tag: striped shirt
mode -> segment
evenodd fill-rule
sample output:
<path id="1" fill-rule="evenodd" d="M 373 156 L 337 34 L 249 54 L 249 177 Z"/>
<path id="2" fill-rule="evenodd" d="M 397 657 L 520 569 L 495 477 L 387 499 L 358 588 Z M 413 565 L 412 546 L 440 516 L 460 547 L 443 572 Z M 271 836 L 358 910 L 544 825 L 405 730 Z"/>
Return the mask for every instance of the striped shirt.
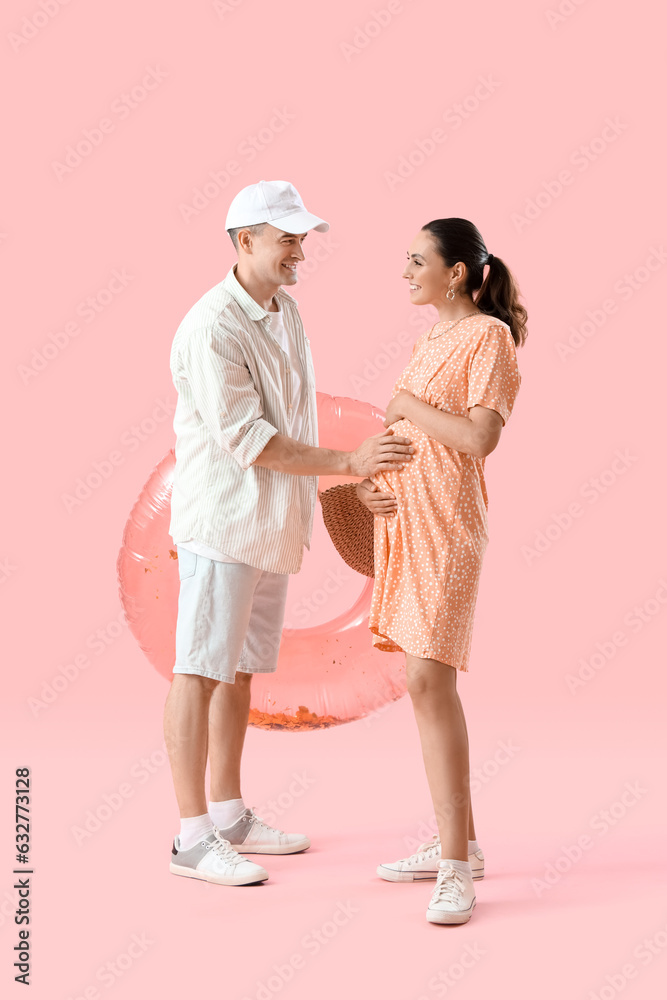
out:
<path id="1" fill-rule="evenodd" d="M 293 413 L 300 402 L 293 398 L 292 361 L 272 333 L 269 314 L 245 291 L 236 278 L 234 265 L 223 280 L 202 296 L 186 315 L 177 329 L 171 349 L 170 368 L 178 399 L 174 419 L 176 465 L 174 472 L 169 533 L 175 543 L 195 540 L 257 568 L 280 573 L 297 573 L 301 568 L 304 546 L 310 548 L 317 494 L 318 476 L 294 475 L 252 464 L 276 432 L 289 436 Z M 318 441 L 315 377 L 309 342 L 305 334 L 295 299 L 280 287 L 275 295 L 301 364 L 303 419 L 296 440 L 317 447 Z"/>

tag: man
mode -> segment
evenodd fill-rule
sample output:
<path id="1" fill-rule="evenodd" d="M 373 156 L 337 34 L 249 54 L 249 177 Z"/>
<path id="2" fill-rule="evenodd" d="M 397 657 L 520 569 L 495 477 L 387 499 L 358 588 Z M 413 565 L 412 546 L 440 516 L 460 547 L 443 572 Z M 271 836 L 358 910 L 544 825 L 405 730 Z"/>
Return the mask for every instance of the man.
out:
<path id="1" fill-rule="evenodd" d="M 297 284 L 297 264 L 304 259 L 303 244 L 311 228 L 325 233 L 330 225 L 307 211 L 295 187 L 284 181 L 262 181 L 244 188 L 231 203 L 226 224 L 239 258 L 227 275 L 192 307 L 176 330 L 169 363 L 179 398 L 174 418 L 176 461 L 169 532 L 177 546 L 180 582 L 174 676 L 165 707 L 165 736 L 181 819 L 180 834 L 174 839 L 170 871 L 219 884 L 248 884 L 268 879 L 267 870 L 245 858 L 244 854 L 284 854 L 305 850 L 311 843 L 305 835 L 284 833 L 263 822 L 243 801 L 240 785 L 240 765 L 249 712 L 252 673 L 276 671 L 289 576 L 301 568 L 303 546 L 310 547 L 319 475 L 369 476 L 377 471 L 400 467 L 413 456 L 409 440 L 385 431 L 367 439 L 352 453 L 318 447 L 315 377 L 311 353 L 295 301 L 282 287 Z M 210 760 L 210 801 L 205 800 L 206 757 Z"/>

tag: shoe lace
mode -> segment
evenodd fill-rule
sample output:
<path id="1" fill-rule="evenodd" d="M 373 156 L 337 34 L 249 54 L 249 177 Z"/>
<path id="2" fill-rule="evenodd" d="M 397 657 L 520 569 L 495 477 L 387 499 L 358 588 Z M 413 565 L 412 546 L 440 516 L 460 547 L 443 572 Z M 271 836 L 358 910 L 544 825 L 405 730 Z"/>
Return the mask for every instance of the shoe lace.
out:
<path id="1" fill-rule="evenodd" d="M 401 862 L 419 863 L 437 856 L 440 846 L 439 836 L 435 834 L 431 841 L 423 843 L 414 854 L 406 858 L 401 859 Z"/>
<path id="2" fill-rule="evenodd" d="M 247 821 L 253 821 L 266 830 L 272 833 L 277 833 L 280 835 L 284 835 L 284 831 L 280 829 L 272 827 L 261 819 L 254 811 L 255 807 L 254 806 L 250 808 L 250 816 L 246 816 Z"/>
<path id="3" fill-rule="evenodd" d="M 456 904 L 465 887 L 462 875 L 456 868 L 443 866 L 438 873 L 436 884 L 432 896 L 431 902 L 435 903 L 442 901 L 449 903 Z"/>
<path id="4" fill-rule="evenodd" d="M 231 847 L 231 843 L 222 836 L 218 828 L 214 826 L 215 840 L 212 842 L 203 842 L 206 849 L 211 851 L 224 862 L 234 862 L 241 856 Z"/>

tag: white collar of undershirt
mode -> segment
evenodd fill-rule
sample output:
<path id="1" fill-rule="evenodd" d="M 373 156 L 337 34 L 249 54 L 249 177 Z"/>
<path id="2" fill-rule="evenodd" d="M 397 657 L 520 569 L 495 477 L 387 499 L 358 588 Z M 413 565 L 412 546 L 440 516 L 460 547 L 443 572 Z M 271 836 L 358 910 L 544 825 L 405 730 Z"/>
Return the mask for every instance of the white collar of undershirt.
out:
<path id="1" fill-rule="evenodd" d="M 277 311 L 267 311 L 266 315 L 272 323 L 279 323 L 283 321 L 283 311 L 280 307 Z"/>

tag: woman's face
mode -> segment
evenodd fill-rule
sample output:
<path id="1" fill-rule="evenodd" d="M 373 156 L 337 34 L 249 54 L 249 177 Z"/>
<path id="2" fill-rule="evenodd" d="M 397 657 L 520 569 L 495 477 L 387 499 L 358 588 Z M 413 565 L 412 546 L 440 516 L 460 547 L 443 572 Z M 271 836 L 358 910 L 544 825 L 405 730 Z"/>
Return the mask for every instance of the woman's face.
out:
<path id="1" fill-rule="evenodd" d="M 453 269 L 447 268 L 443 260 L 436 251 L 432 236 L 427 230 L 421 230 L 413 240 L 407 253 L 408 259 L 402 276 L 408 281 L 410 289 L 410 300 L 412 304 L 421 305 L 432 304 L 436 305 L 444 300 L 451 280 Z"/>

